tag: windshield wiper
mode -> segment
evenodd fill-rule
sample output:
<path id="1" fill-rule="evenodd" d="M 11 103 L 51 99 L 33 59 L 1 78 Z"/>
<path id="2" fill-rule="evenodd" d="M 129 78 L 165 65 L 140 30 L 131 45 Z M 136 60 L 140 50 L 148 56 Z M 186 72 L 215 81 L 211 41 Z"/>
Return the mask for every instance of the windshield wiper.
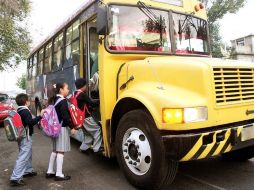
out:
<path id="1" fill-rule="evenodd" d="M 159 27 L 160 38 L 160 42 L 161 46 L 163 45 L 162 42 L 163 41 L 162 36 L 162 29 L 163 31 L 162 24 L 162 17 L 161 15 L 157 16 L 144 2 L 138 1 L 137 4 L 139 9 L 150 19 L 156 24 L 154 25 L 158 25 Z"/>
<path id="2" fill-rule="evenodd" d="M 156 14 L 154 13 L 153 12 L 144 2 L 138 1 L 137 3 L 138 7 L 145 15 L 151 19 L 154 23 L 159 24 Z"/>
<path id="3" fill-rule="evenodd" d="M 181 24 L 179 19 L 179 34 L 183 34 L 182 33 L 185 29 L 187 26 L 187 21 L 193 28 L 194 26 L 194 28 L 197 32 L 197 29 L 194 23 L 193 22 L 193 13 L 189 14 L 191 15 L 185 15 L 186 17 L 182 24 Z"/>

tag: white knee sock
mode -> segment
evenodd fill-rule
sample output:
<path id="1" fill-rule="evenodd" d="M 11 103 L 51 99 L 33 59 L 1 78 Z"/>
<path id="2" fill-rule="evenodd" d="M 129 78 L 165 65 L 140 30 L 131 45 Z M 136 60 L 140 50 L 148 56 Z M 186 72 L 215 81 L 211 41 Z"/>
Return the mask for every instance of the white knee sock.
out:
<path id="1" fill-rule="evenodd" d="M 54 152 L 52 152 L 50 157 L 48 169 L 47 173 L 50 174 L 54 174 L 55 173 L 54 168 L 54 166 L 57 154 Z"/>
<path id="2" fill-rule="evenodd" d="M 63 163 L 64 155 L 62 154 L 57 154 L 56 164 L 57 162 L 56 166 L 58 167 L 56 167 L 57 173 L 56 171 L 56 176 L 60 177 L 64 177 L 64 174 L 62 172 Z"/>

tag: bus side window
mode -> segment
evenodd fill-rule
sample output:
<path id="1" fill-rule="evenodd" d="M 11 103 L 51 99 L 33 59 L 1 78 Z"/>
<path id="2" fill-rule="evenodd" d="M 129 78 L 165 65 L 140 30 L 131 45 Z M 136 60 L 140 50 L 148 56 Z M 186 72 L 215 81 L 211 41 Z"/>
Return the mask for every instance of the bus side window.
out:
<path id="1" fill-rule="evenodd" d="M 64 49 L 63 46 L 63 33 L 59 34 L 54 40 L 53 51 L 53 58 L 52 69 L 53 71 L 57 71 L 61 68 L 62 64 L 63 50 Z"/>
<path id="2" fill-rule="evenodd" d="M 44 52 L 44 48 L 42 48 L 39 52 L 39 58 L 38 69 L 38 73 L 37 71 L 38 75 L 41 75 L 43 72 L 43 64 Z"/>
<path id="3" fill-rule="evenodd" d="M 49 73 L 51 71 L 52 59 L 52 42 L 50 42 L 46 47 L 45 52 L 45 56 L 44 69 L 44 73 Z"/>
<path id="4" fill-rule="evenodd" d="M 79 26 L 80 22 L 79 20 L 75 22 L 67 29 L 66 34 L 66 40 L 65 51 L 65 55 L 64 68 L 74 65 L 79 65 L 80 61 L 80 37 Z"/>
<path id="5" fill-rule="evenodd" d="M 32 73 L 32 77 L 36 77 L 37 73 L 37 53 L 35 53 L 33 57 L 33 64 Z"/>
<path id="6" fill-rule="evenodd" d="M 29 81 L 30 77 L 30 70 L 31 58 L 29 58 L 27 64 L 27 78 Z"/>

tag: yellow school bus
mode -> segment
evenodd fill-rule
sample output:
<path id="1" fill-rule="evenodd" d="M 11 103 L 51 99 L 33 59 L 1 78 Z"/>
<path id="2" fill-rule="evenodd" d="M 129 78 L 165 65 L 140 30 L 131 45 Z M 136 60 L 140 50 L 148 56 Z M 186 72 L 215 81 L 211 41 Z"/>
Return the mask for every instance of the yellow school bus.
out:
<path id="1" fill-rule="evenodd" d="M 28 59 L 28 83 L 27 92 L 34 103 L 33 108 L 36 114 L 43 107 L 46 101 L 52 94 L 53 85 L 59 81 L 64 81 L 68 83 L 73 94 L 74 89 L 74 82 L 76 78 L 83 77 L 89 80 L 95 73 L 99 73 L 99 93 L 94 93 L 90 88 L 88 92 L 90 99 L 100 99 L 100 106 L 94 109 L 98 116 L 96 120 L 101 123 L 104 147 L 104 156 L 109 157 L 117 157 L 120 166 L 129 182 L 135 186 L 144 189 L 164 189 L 174 180 L 179 162 L 202 159 L 221 155 L 227 159 L 248 160 L 254 156 L 254 129 L 253 125 L 254 111 L 254 64 L 229 60 L 213 59 L 210 53 L 209 33 L 207 25 L 207 17 L 204 5 L 196 0 L 124 0 L 90 0 L 74 14 L 50 36 L 35 48 L 31 53 Z"/>

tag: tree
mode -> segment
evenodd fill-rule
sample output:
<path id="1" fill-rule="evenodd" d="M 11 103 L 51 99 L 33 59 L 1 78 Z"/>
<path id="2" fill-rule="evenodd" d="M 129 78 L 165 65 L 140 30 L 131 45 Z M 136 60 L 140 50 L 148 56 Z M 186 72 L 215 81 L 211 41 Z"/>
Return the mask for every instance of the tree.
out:
<path id="1" fill-rule="evenodd" d="M 23 74 L 22 76 L 18 78 L 16 85 L 20 88 L 24 90 L 26 90 L 26 78 L 27 78 L 26 74 Z"/>
<path id="2" fill-rule="evenodd" d="M 220 29 L 220 26 L 218 22 L 221 19 L 228 13 L 235 13 L 246 4 L 246 0 L 203 0 L 207 8 L 208 20 L 209 30 L 210 32 L 211 46 L 213 57 L 222 57 L 222 54 L 220 48 L 222 42 L 221 41 L 221 37 L 219 33 Z"/>
<path id="3" fill-rule="evenodd" d="M 0 0 L 0 71 L 4 70 L 9 67 L 14 67 L 18 65 L 21 61 L 25 60 L 29 52 L 29 45 L 31 41 L 28 31 L 26 27 L 25 19 L 26 19 L 30 11 L 30 0 Z"/>

